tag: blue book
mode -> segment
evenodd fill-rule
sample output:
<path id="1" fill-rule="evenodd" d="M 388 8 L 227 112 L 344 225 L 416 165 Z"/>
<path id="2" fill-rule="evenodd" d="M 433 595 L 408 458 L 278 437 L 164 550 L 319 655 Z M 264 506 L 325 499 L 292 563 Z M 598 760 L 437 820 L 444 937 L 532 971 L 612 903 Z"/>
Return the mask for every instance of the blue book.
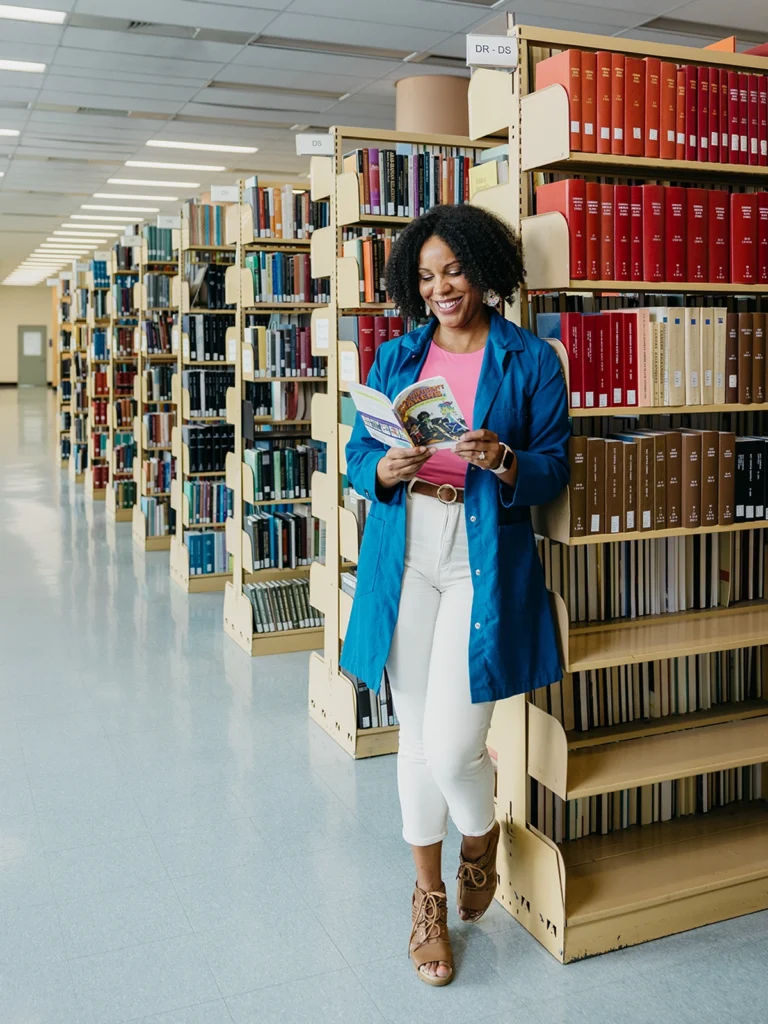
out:
<path id="1" fill-rule="evenodd" d="M 539 338 L 545 339 L 549 338 L 561 340 L 561 322 L 560 318 L 561 314 L 559 313 L 541 313 L 536 315 L 536 333 Z"/>
<path id="2" fill-rule="evenodd" d="M 214 547 L 214 534 L 211 532 L 205 532 L 201 537 L 203 544 L 203 573 L 212 573 L 214 569 L 215 554 Z"/>

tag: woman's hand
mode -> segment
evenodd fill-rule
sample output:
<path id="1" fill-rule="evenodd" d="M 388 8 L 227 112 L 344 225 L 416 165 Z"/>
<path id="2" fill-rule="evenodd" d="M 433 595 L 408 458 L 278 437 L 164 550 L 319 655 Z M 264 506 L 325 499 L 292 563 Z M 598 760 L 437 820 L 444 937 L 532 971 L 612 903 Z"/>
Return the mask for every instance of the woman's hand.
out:
<path id="1" fill-rule="evenodd" d="M 417 475 L 418 471 L 431 456 L 432 450 L 426 447 L 410 448 L 401 448 L 393 447 L 388 449 L 386 455 L 381 458 L 377 465 L 377 479 L 384 489 L 390 489 L 400 482 L 407 482 Z"/>
<path id="2" fill-rule="evenodd" d="M 469 431 L 463 435 L 453 450 L 456 455 L 470 463 L 482 469 L 495 469 L 500 466 L 503 455 L 503 450 L 497 434 L 487 429 Z"/>

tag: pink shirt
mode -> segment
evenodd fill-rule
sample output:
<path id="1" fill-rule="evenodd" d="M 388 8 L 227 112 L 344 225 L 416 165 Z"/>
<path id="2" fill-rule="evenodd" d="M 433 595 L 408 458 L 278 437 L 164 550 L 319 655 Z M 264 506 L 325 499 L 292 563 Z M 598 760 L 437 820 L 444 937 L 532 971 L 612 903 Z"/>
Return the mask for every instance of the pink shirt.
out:
<path id="1" fill-rule="evenodd" d="M 484 348 L 470 353 L 454 353 L 440 348 L 433 340 L 419 378 L 420 381 L 437 376 L 445 378 L 470 429 L 471 429 L 475 397 L 484 355 Z M 448 449 L 435 452 L 419 470 L 419 478 L 438 484 L 448 483 L 463 488 L 468 463 Z"/>

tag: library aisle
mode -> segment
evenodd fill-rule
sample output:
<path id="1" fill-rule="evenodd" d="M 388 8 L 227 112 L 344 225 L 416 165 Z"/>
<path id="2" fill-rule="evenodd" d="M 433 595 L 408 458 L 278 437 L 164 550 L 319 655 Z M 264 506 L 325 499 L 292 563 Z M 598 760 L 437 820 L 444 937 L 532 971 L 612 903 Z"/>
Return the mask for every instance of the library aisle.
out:
<path id="1" fill-rule="evenodd" d="M 461 925 L 450 908 L 457 963 L 456 983 L 439 991 L 420 984 L 406 955 L 413 878 L 407 849 L 400 839 L 393 756 L 354 761 L 307 717 L 307 654 L 251 659 L 223 634 L 221 593 L 187 595 L 169 581 L 166 553 L 142 553 L 131 543 L 131 530 L 107 522 L 105 504 L 88 502 L 61 471 L 54 428 L 55 398 L 42 389 L 1 389 L 0 396 L 0 1019 L 3 1024 L 340 1024 L 470 1024 L 633 1024 L 637 1022 L 757 1022 L 768 1004 L 768 911 L 562 967 L 496 904 L 480 925 Z M 447 844 L 445 875 L 450 893 L 458 850 L 455 833 Z"/>

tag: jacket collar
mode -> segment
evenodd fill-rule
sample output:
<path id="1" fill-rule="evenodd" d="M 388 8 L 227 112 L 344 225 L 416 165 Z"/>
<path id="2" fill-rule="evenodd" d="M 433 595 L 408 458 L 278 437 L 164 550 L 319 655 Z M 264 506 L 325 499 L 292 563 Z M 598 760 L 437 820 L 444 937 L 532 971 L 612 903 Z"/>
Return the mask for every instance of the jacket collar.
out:
<path id="1" fill-rule="evenodd" d="M 490 329 L 486 346 L 496 349 L 516 351 L 524 348 L 522 333 L 516 325 L 502 317 L 495 311 L 491 311 Z M 403 338 L 403 345 L 416 353 L 421 353 L 431 340 L 438 325 L 437 319 L 433 316 L 426 325 L 411 332 Z"/>

